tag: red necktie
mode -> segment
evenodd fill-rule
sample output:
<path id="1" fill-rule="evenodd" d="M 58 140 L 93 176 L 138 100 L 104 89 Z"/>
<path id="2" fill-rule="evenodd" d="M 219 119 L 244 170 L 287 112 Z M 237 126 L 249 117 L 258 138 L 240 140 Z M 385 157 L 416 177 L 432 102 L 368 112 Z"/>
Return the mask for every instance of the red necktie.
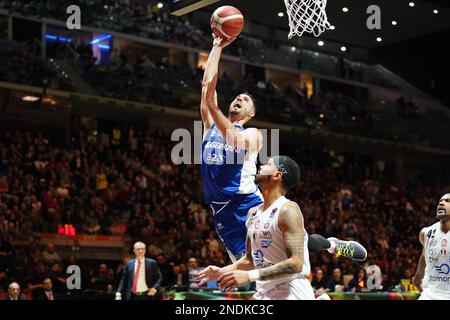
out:
<path id="1" fill-rule="evenodd" d="M 134 276 L 132 289 L 132 293 L 134 293 L 135 294 L 137 289 L 137 285 L 139 276 L 140 268 L 141 264 L 139 259 L 138 261 L 138 265 Z"/>

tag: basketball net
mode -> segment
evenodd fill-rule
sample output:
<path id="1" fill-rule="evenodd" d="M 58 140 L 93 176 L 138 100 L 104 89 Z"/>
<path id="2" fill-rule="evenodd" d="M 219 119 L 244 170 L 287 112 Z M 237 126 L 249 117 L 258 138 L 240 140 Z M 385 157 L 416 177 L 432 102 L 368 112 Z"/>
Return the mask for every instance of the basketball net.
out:
<path id="1" fill-rule="evenodd" d="M 290 40 L 294 35 L 302 36 L 304 32 L 310 33 L 317 37 L 321 35 L 326 30 L 330 29 L 330 24 L 328 21 L 326 13 L 326 8 L 327 0 L 284 0 L 286 7 L 289 21 L 290 31 L 288 37 Z"/>

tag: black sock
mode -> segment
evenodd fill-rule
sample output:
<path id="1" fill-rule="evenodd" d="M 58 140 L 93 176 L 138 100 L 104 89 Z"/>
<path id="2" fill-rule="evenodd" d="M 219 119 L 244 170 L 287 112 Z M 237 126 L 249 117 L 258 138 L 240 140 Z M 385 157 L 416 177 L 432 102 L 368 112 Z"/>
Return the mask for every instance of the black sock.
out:
<path id="1" fill-rule="evenodd" d="M 308 236 L 308 248 L 309 252 L 317 252 L 329 249 L 331 247 L 331 243 L 327 239 L 320 235 L 316 234 L 313 234 Z"/>

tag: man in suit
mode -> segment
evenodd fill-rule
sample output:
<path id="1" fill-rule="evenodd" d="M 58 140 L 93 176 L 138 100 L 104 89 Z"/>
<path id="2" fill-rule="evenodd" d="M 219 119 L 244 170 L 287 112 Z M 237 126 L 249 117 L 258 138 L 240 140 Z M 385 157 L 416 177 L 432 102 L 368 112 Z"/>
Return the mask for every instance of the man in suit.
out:
<path id="1" fill-rule="evenodd" d="M 145 258 L 146 246 L 143 242 L 136 242 L 134 245 L 134 251 L 136 258 L 129 261 L 124 269 L 121 280 L 117 289 L 116 296 L 116 300 L 122 300 L 122 295 L 125 295 L 125 300 L 154 300 L 158 289 L 159 289 L 162 281 L 162 275 L 155 260 L 149 258 Z"/>
<path id="2" fill-rule="evenodd" d="M 56 293 L 53 292 L 53 285 L 52 280 L 48 277 L 42 281 L 43 289 L 38 295 L 37 294 L 36 300 L 59 300 L 60 298 L 60 296 Z"/>
<path id="3" fill-rule="evenodd" d="M 1 300 L 26 300 L 24 296 L 20 294 L 20 287 L 18 283 L 17 282 L 13 282 L 9 285 L 8 290 L 8 295 L 7 295 Z"/>

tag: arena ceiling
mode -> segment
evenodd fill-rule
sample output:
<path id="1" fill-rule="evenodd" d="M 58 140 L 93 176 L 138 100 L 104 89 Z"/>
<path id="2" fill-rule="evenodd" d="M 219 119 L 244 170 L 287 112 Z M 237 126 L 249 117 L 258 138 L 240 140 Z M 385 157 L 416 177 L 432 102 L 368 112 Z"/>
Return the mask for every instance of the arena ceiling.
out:
<path id="1" fill-rule="evenodd" d="M 329 30 L 322 34 L 321 39 L 326 39 L 362 48 L 373 48 L 419 37 L 428 34 L 450 29 L 450 0 L 328 0 L 327 11 L 330 23 L 335 26 L 335 30 Z M 238 7 L 243 13 L 246 19 L 258 23 L 288 30 L 288 20 L 286 14 L 282 17 L 277 16 L 279 12 L 286 12 L 283 0 L 229 0 L 218 2 L 205 8 L 207 11 L 212 11 L 220 5 L 232 5 Z M 366 13 L 367 7 L 375 4 L 381 8 L 381 30 L 369 30 L 366 26 L 366 22 L 369 15 Z M 383 40 L 380 42 L 376 41 L 379 36 Z M 348 12 L 343 12 L 344 7 L 348 8 Z M 392 25 L 392 21 L 397 21 L 396 25 Z M 414 2 L 414 6 L 410 6 L 410 2 Z"/>

